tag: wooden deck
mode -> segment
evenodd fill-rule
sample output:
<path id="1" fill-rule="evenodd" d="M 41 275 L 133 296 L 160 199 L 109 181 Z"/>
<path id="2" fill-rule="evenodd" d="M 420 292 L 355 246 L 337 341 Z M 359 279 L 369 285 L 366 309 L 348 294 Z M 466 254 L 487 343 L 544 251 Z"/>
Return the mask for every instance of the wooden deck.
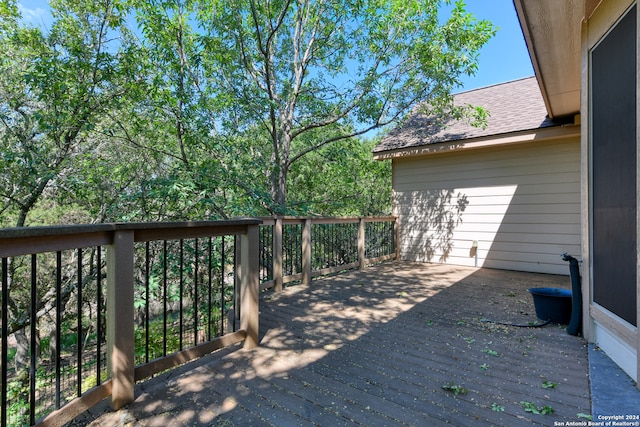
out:
<path id="1" fill-rule="evenodd" d="M 367 270 L 316 280 L 309 286 L 292 286 L 279 293 L 262 293 L 260 321 L 261 347 L 246 351 L 236 347 L 213 354 L 137 386 L 136 401 L 119 412 L 112 412 L 103 403 L 76 421 L 78 425 L 183 426 L 203 425 L 238 426 L 362 425 L 369 426 L 396 425 L 433 426 L 439 425 L 474 426 L 482 425 L 505 426 L 553 425 L 555 421 L 586 421 L 576 414 L 591 413 L 586 341 L 567 334 L 562 327 L 525 328 L 502 325 L 493 322 L 527 324 L 536 320 L 533 303 L 526 288 L 545 286 L 569 288 L 569 277 L 482 269 L 394 262 L 371 267 Z M 539 410 L 552 408 L 553 414 L 541 415 L 525 410 L 533 405 Z"/>

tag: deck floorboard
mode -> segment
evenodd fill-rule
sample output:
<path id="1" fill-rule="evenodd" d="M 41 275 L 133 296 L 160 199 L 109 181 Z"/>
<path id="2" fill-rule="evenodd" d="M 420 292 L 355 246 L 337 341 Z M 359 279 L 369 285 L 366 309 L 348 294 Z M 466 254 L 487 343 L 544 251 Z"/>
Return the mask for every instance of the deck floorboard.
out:
<path id="1" fill-rule="evenodd" d="M 237 346 L 214 353 L 137 386 L 136 401 L 115 413 L 104 403 L 94 408 L 71 424 L 100 426 L 123 425 L 291 426 L 308 425 L 330 426 L 437 425 L 475 426 L 480 425 L 507 426 L 553 425 L 555 421 L 585 421 L 577 415 L 590 413 L 587 343 L 581 338 L 568 335 L 562 326 L 552 324 L 538 328 L 525 328 L 501 324 L 528 324 L 537 320 L 528 287 L 570 287 L 569 277 L 498 270 L 393 262 L 313 281 L 310 286 L 293 285 L 278 293 L 267 291 L 260 295 L 260 347 L 246 351 Z M 526 411 L 524 402 L 553 409 L 553 414 L 543 415 Z"/>

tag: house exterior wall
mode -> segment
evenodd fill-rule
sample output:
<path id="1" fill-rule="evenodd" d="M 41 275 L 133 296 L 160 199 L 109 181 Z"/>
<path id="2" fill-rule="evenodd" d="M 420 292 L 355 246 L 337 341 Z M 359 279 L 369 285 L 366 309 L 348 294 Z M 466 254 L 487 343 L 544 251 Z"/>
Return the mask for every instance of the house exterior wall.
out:
<path id="1" fill-rule="evenodd" d="M 534 141 L 518 144 L 393 159 L 394 214 L 399 218 L 400 257 L 409 261 L 431 262 L 568 275 L 568 264 L 560 259 L 563 252 L 579 255 L 581 238 L 580 217 L 580 139 L 576 136 L 548 141 Z"/>
<path id="2" fill-rule="evenodd" d="M 640 370 L 640 335 L 637 327 L 608 310 L 594 299 L 594 287 L 598 287 L 601 293 L 607 285 L 600 280 L 594 284 L 594 245 L 599 243 L 593 239 L 594 209 L 601 209 L 593 199 L 594 180 L 593 171 L 593 144 L 600 142 L 593 140 L 593 124 L 599 117 L 592 117 L 593 112 L 592 107 L 593 100 L 592 86 L 594 75 L 592 67 L 592 53 L 602 41 L 636 2 L 629 0 L 609 0 L 589 9 L 586 21 L 583 25 L 582 36 L 582 70 L 581 109 L 583 118 L 581 139 L 582 147 L 582 233 L 583 237 L 582 250 L 583 263 L 582 268 L 584 329 L 585 337 L 605 351 L 630 377 L 637 381 Z M 631 260 L 635 259 L 635 282 L 629 285 L 635 286 L 636 310 L 640 314 L 640 248 L 636 247 Z M 640 182 L 639 162 L 637 157 L 640 152 L 640 135 L 636 132 L 635 148 L 636 183 Z M 640 93 L 638 85 L 638 75 L 640 54 L 636 51 L 636 93 Z M 640 231 L 640 219 L 635 208 L 635 230 L 636 236 Z M 640 16 L 636 5 L 633 18 L 637 22 Z M 636 116 L 635 120 L 636 130 L 640 119 Z M 639 39 L 636 32 L 636 45 L 640 47 Z M 640 201 L 636 191 L 636 207 Z M 639 101 L 636 95 L 636 106 Z"/>

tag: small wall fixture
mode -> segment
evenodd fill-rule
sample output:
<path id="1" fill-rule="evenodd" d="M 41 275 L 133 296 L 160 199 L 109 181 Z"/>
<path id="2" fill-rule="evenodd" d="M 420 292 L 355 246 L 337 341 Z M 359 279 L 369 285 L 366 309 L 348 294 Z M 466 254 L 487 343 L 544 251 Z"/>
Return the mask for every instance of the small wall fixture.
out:
<path id="1" fill-rule="evenodd" d="M 474 266 L 477 267 L 478 265 L 478 256 L 477 252 L 478 246 L 478 241 L 473 241 L 470 250 L 470 257 L 475 257 L 475 261 Z"/>

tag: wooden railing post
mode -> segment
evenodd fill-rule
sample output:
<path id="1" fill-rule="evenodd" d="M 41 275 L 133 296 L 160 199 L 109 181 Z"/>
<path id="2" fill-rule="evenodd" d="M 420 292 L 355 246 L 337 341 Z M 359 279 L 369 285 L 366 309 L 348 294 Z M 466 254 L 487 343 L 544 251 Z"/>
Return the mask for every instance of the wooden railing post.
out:
<path id="1" fill-rule="evenodd" d="M 274 291 L 281 291 L 283 287 L 283 268 L 282 264 L 283 260 L 283 223 L 282 218 L 278 217 L 275 221 L 273 228 L 273 269 Z"/>
<path id="2" fill-rule="evenodd" d="M 400 261 L 401 257 L 400 242 L 400 226 L 398 218 L 396 217 L 393 222 L 394 232 L 394 240 L 396 255 L 396 261 Z"/>
<path id="3" fill-rule="evenodd" d="M 302 233 L 302 284 L 310 284 L 311 280 L 311 272 L 312 268 L 311 263 L 311 218 L 306 218 L 304 222 Z"/>
<path id="4" fill-rule="evenodd" d="M 357 244 L 358 254 L 359 270 L 362 271 L 366 268 L 365 251 L 365 223 L 363 218 L 359 218 L 358 235 L 358 239 Z"/>
<path id="5" fill-rule="evenodd" d="M 249 225 L 245 234 L 241 234 L 240 251 L 240 328 L 246 331 L 246 336 L 244 344 L 244 349 L 249 349 L 258 346 L 259 314 L 259 245 L 259 225 Z"/>
<path id="6" fill-rule="evenodd" d="M 106 309 L 107 327 L 107 364 L 109 375 L 112 381 L 111 405 L 116 410 L 134 401 L 134 291 L 133 287 L 134 237 L 134 232 L 130 230 L 115 231 L 112 244 L 107 247 L 107 305 Z"/>

